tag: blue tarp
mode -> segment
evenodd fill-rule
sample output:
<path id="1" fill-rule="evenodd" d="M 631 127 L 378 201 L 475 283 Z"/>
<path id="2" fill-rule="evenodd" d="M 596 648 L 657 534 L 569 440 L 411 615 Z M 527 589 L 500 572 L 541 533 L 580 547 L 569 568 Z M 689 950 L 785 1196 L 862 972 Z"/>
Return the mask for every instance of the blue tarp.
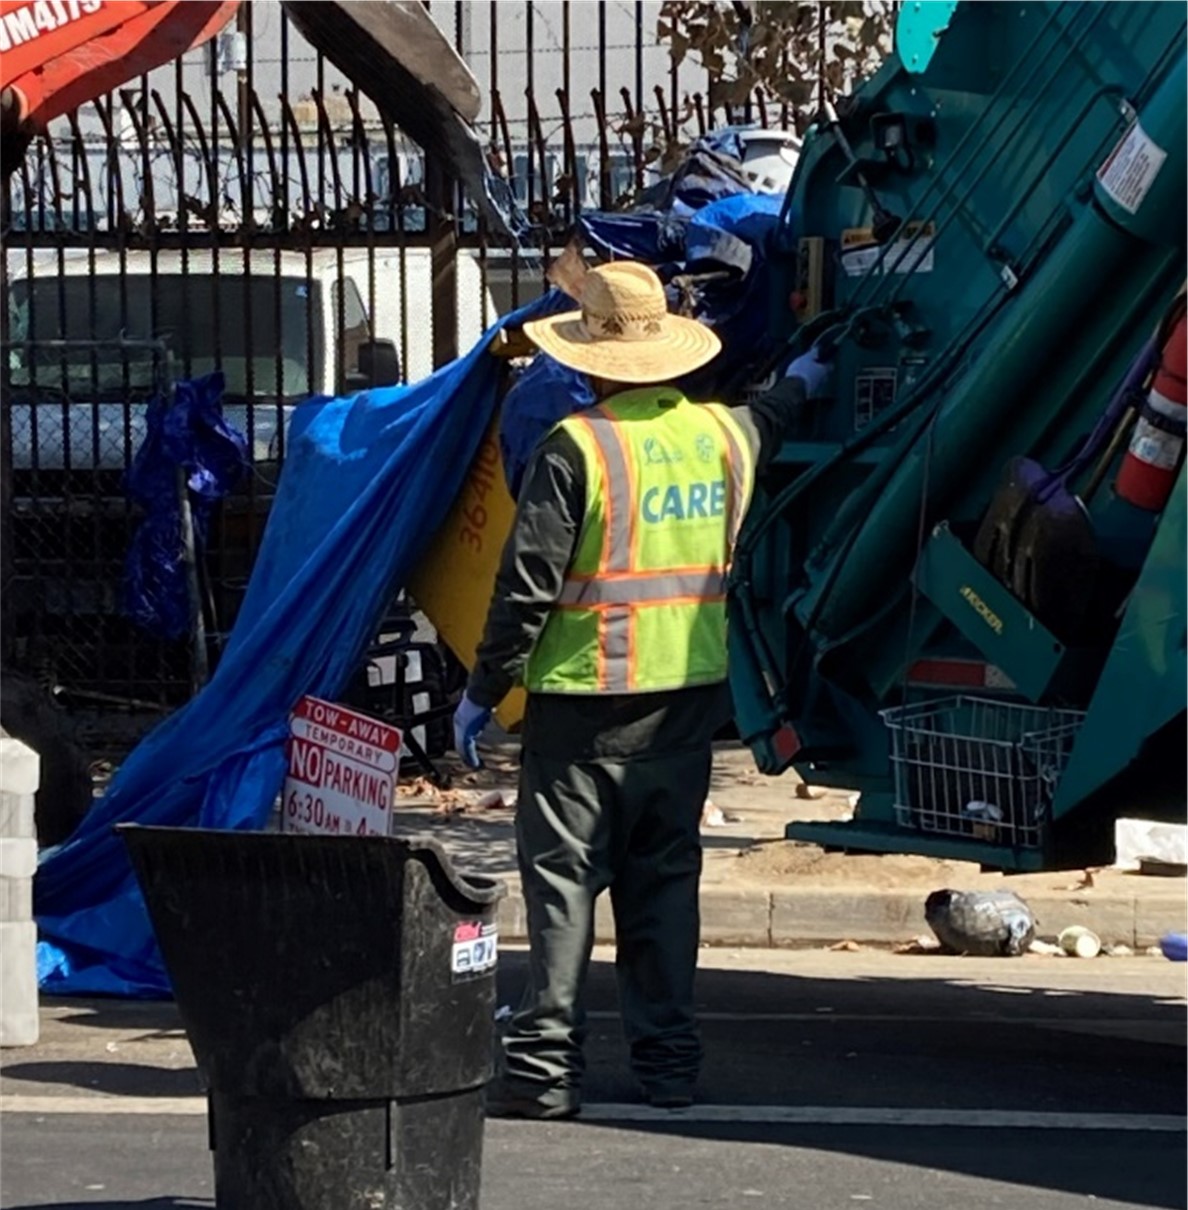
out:
<path id="1" fill-rule="evenodd" d="M 233 635 L 210 685 L 139 744 L 70 840 L 44 854 L 35 883 L 35 909 L 40 930 L 39 975 L 45 993 L 168 996 L 169 986 L 122 842 L 111 830 L 116 822 L 226 828 L 256 828 L 265 821 L 283 780 L 287 715 L 303 693 L 335 698 L 357 665 L 390 599 L 423 553 L 455 497 L 496 405 L 500 368 L 487 349 L 489 332 L 469 354 L 414 386 L 377 389 L 345 398 L 312 401 L 296 409 L 291 425 L 286 462 L 257 562 Z M 572 305 L 554 292 L 502 321 L 513 325 Z"/>
<path id="2" fill-rule="evenodd" d="M 539 352 L 505 397 L 502 405 L 499 436 L 502 461 L 508 486 L 513 497 L 517 497 L 530 456 L 541 438 L 566 417 L 593 404 L 596 400 L 587 375 L 562 365 L 546 354 Z"/>
<path id="3" fill-rule="evenodd" d="M 182 638 L 191 628 L 191 606 L 184 559 L 184 546 L 177 476 L 184 469 L 190 497 L 195 543 L 199 552 L 205 543 L 209 519 L 215 503 L 235 487 L 247 469 L 247 441 L 222 415 L 223 373 L 217 372 L 177 385 L 172 400 L 157 399 L 148 404 L 146 436 L 126 476 L 126 494 L 146 512 L 132 539 L 125 562 L 125 610 L 137 625 L 170 641 Z"/>

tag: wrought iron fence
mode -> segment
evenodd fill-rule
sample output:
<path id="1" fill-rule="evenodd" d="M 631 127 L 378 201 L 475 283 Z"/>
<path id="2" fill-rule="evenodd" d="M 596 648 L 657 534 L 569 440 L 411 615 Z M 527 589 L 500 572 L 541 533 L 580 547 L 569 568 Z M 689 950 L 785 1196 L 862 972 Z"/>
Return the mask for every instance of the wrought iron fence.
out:
<path id="1" fill-rule="evenodd" d="M 6 659 L 74 692 L 169 707 L 187 698 L 195 669 L 216 661 L 246 585 L 283 459 L 286 419 L 303 397 L 348 391 L 359 384 L 359 349 L 375 337 L 395 342 L 401 379 L 415 380 L 470 346 L 496 315 L 543 291 L 549 258 L 563 245 L 583 208 L 621 205 L 669 166 L 674 147 L 718 124 L 788 125 L 793 115 L 757 94 L 735 110 L 710 107 L 704 74 L 674 65 L 655 35 L 658 2 L 434 2 L 430 12 L 472 67 L 485 97 L 479 127 L 492 167 L 506 175 L 531 226 L 520 248 L 495 242 L 469 202 L 404 135 L 299 35 L 276 0 L 242 4 L 237 29 L 131 86 L 78 109 L 35 144 L 9 183 L 0 260 L 4 477 L 11 542 L 6 567 Z M 123 555 L 136 514 L 121 484 L 143 432 L 135 417 L 146 387 L 128 353 L 128 341 L 159 342 L 179 379 L 220 368 L 226 377 L 226 415 L 246 434 L 253 467 L 242 489 L 220 506 L 202 554 L 204 635 L 170 645 L 135 632 L 120 610 Z"/>

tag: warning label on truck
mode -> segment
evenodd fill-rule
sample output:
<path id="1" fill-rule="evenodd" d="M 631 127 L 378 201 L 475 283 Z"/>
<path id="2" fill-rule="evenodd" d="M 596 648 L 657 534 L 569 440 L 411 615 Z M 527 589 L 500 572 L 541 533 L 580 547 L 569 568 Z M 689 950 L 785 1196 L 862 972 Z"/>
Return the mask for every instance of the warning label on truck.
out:
<path id="1" fill-rule="evenodd" d="M 935 237 L 935 226 L 931 223 L 909 222 L 897 238 L 888 245 L 879 245 L 874 241 L 873 230 L 868 227 L 845 229 L 840 236 L 841 265 L 847 276 L 856 277 L 863 276 L 875 266 L 875 274 L 931 273 L 934 268 L 933 246 Z"/>
<path id="2" fill-rule="evenodd" d="M 1136 214 L 1167 158 L 1167 153 L 1151 140 L 1136 121 L 1121 139 L 1099 170 L 1097 176 L 1103 190 L 1116 204 L 1131 214 Z"/>

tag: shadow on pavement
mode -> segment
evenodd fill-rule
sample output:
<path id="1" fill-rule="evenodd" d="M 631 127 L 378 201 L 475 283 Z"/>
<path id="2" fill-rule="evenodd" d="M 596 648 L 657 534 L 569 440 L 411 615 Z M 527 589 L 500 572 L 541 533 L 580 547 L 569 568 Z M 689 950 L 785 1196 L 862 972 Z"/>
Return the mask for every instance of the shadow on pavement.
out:
<path id="1" fill-rule="evenodd" d="M 113 1096 L 174 1098 L 200 1095 L 201 1091 L 195 1067 L 169 1068 L 126 1062 L 86 1062 L 62 1060 L 6 1064 L 3 1070 L 5 1080 L 80 1089 Z"/>
<path id="2" fill-rule="evenodd" d="M 830 1153 L 920 1169 L 922 1178 L 928 1173 L 940 1171 L 1011 1186 L 1059 1191 L 1088 1198 L 1090 1203 L 1106 1201 L 1165 1210 L 1183 1210 L 1185 1159 L 1184 1138 L 1159 1134 L 1090 1136 L 1074 1131 L 958 1128 L 832 1127 L 790 1127 L 647 1123 L 630 1126 L 659 1141 L 674 1136 L 710 1141 L 786 1146 L 819 1154 L 821 1164 L 828 1164 Z M 612 1123 L 590 1123 L 590 1127 L 611 1127 Z M 922 1199 L 919 1206 L 937 1205 Z"/>
<path id="3" fill-rule="evenodd" d="M 838 954 L 830 961 L 830 977 L 749 970 L 702 969 L 696 990 L 706 1054 L 698 1102 L 718 1105 L 949 1110 L 955 1124 L 943 1127 L 805 1125 L 735 1122 L 590 1122 L 583 1128 L 784 1146 L 845 1155 L 1170 1210 L 1184 1207 L 1188 1137 L 1184 1133 L 982 1128 L 958 1124 L 972 1110 L 1184 1116 L 1185 1102 L 1185 1007 L 1177 999 L 1123 989 L 1073 990 L 1063 960 L 1024 959 L 972 964 L 965 983 L 958 959 L 904 958 L 904 976 L 842 975 L 852 955 Z M 602 1018 L 603 1040 L 592 1053 L 586 1101 L 639 1100 L 626 1071 L 627 1057 L 616 1022 Z M 591 970 L 591 1007 L 604 1013 L 614 1007 L 613 974 L 601 962 Z M 1107 959 L 1098 968 L 1103 984 L 1112 976 Z"/>
<path id="4" fill-rule="evenodd" d="M 98 1029 L 143 1030 L 146 1036 L 165 1037 L 173 1034 L 184 1038 L 184 1028 L 173 1000 L 125 1000 L 113 998 L 59 997 L 41 995 L 41 1009 L 57 1009 L 61 1023 Z"/>
<path id="5" fill-rule="evenodd" d="M 112 1201 L 62 1202 L 49 1203 L 39 1202 L 32 1204 L 7 1206 L 4 1210 L 211 1210 L 216 1205 L 211 1199 L 195 1200 L 187 1198 L 160 1197 L 141 1200 L 133 1200 L 121 1199 Z"/>

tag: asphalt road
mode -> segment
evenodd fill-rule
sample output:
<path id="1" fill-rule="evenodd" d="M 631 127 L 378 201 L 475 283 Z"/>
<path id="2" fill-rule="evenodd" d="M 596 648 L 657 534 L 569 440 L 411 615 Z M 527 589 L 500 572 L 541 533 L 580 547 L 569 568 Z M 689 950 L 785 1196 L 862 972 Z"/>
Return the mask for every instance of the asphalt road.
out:
<path id="1" fill-rule="evenodd" d="M 707 952 L 700 988 L 707 1056 L 700 1104 L 669 1115 L 639 1106 L 614 1017 L 613 971 L 603 953 L 594 967 L 587 1114 L 575 1123 L 492 1122 L 486 1131 L 483 1210 L 685 1210 L 689 1207 L 789 1206 L 815 1210 L 1050 1210 L 1186 1207 L 1184 969 L 1153 959 L 975 961 L 876 953 Z M 171 1006 L 99 1004 L 63 1007 L 37 1051 L 4 1053 L 0 1204 L 8 1210 L 78 1206 L 145 1210 L 213 1206 L 211 1166 L 196 1080 Z M 501 1000 L 518 991 L 523 959 L 512 953 L 502 959 Z"/>

